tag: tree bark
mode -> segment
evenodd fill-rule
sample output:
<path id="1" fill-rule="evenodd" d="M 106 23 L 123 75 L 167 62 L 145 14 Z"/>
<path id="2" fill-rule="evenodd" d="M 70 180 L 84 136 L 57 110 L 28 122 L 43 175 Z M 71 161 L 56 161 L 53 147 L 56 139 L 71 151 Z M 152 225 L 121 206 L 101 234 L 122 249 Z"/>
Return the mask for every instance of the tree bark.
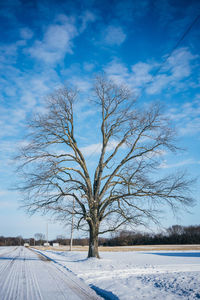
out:
<path id="1" fill-rule="evenodd" d="M 100 258 L 98 250 L 98 231 L 99 231 L 97 226 L 95 227 L 94 225 L 90 224 L 89 225 L 89 245 L 88 254 L 88 258 L 91 257 L 93 257 Z"/>

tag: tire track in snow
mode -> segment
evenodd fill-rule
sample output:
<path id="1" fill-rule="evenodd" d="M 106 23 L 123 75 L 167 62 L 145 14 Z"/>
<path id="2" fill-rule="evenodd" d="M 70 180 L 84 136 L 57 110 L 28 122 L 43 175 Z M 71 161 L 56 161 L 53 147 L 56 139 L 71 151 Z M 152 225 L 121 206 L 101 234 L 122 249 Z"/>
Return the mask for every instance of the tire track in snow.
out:
<path id="1" fill-rule="evenodd" d="M 77 278 L 73 277 L 73 275 L 66 270 L 62 270 L 59 266 L 50 261 L 42 259 L 33 251 L 33 252 L 23 247 L 17 247 L 16 249 L 12 249 L 6 257 L 0 261 L 0 300 L 63 300 L 70 299 L 76 300 L 81 299 L 85 300 L 100 299 L 92 290 Z"/>
<path id="2" fill-rule="evenodd" d="M 50 272 L 51 276 L 56 284 L 57 284 L 59 289 L 60 289 L 61 284 L 63 286 L 65 286 L 67 282 L 67 284 L 70 289 L 78 296 L 76 297 L 81 297 L 81 299 L 87 300 L 92 299 L 94 300 L 98 298 L 93 298 L 84 291 L 82 287 L 81 288 L 78 284 L 74 284 L 74 282 L 69 278 L 68 277 L 63 271 L 58 268 L 56 268 L 57 272 Z M 67 298 L 66 298 L 66 294 L 63 294 L 63 292 L 62 292 L 64 299 L 69 299 Z M 55 269 L 55 266 L 50 266 L 54 268 L 52 269 Z"/>
<path id="3" fill-rule="evenodd" d="M 26 295 L 27 299 L 32 300 L 36 300 L 34 299 L 41 300 L 43 299 L 38 282 L 38 281 L 34 272 L 33 271 L 33 262 L 35 261 L 27 261 L 27 267 L 25 270 L 25 276 L 27 279 L 27 284 Z"/>
<path id="4" fill-rule="evenodd" d="M 13 256 L 10 253 L 11 253 L 17 249 L 15 247 L 15 249 L 6 253 L 7 254 L 9 253 L 9 256 L 8 254 L 5 258 L 3 254 L 1 257 L 1 258 L 4 262 L 4 264 L 0 264 L 0 274 L 3 273 L 5 274 L 6 270 L 11 267 L 14 262 L 15 258 L 16 260 L 17 255 Z"/>
<path id="5" fill-rule="evenodd" d="M 4 273 L 6 269 L 9 268 L 10 264 L 12 264 L 14 259 L 16 258 L 11 255 L 10 254 L 18 248 L 16 247 L 14 248 L 11 249 L 11 250 L 4 252 L 0 255 L 0 261 L 1 259 L 4 260 L 4 258 L 6 262 L 7 260 L 7 265 L 6 263 L 2 264 L 0 264 L 0 275 L 3 271 Z"/>
<path id="6" fill-rule="evenodd" d="M 14 299 L 14 296 L 13 291 L 15 291 L 15 296 L 16 294 L 16 287 L 15 287 L 17 279 L 17 271 L 19 271 L 15 266 L 16 259 L 19 257 L 20 249 L 18 248 L 17 250 L 17 248 L 13 250 L 15 255 L 13 255 L 9 254 L 9 255 L 6 259 L 8 258 L 8 261 L 6 265 L 5 263 L 5 268 L 3 268 L 3 276 L 5 279 L 3 282 L 1 279 L 0 283 L 1 299 L 4 300 L 9 300 Z M 10 261 L 9 259 L 10 257 Z"/>
<path id="7" fill-rule="evenodd" d="M 25 299 L 32 300 L 42 300 L 43 298 L 41 294 L 37 279 L 34 274 L 32 270 L 32 266 L 35 261 L 29 258 L 27 250 L 21 247 L 20 248 L 10 251 L 10 254 L 6 259 L 8 258 L 8 263 L 4 263 L 2 270 L 3 274 L 2 273 L 4 280 L 0 280 L 0 300 L 12 300 L 17 299 L 21 300 Z"/>
<path id="8" fill-rule="evenodd" d="M 5 252 L 1 253 L 3 252 L 0 252 L 0 257 L 4 257 L 5 255 L 9 255 L 11 253 L 18 248 L 16 247 L 15 246 L 13 250 L 13 246 L 11 250 L 10 248 L 9 252 L 8 249 L 4 249 Z"/>
<path id="9" fill-rule="evenodd" d="M 102 299 L 101 297 L 97 296 L 95 292 L 87 286 L 79 279 L 72 273 L 72 271 L 58 262 L 49 257 L 45 254 L 35 249 L 31 249 L 35 252 L 46 258 L 49 262 L 49 263 L 48 267 L 52 269 L 49 273 L 54 279 L 54 281 L 57 281 L 60 285 L 62 281 L 63 286 L 67 285 L 70 289 L 70 290 L 74 292 L 75 296 L 76 294 L 78 298 L 85 300 L 95 300 Z M 71 299 L 67 297 L 63 299 Z"/>
<path id="10" fill-rule="evenodd" d="M 10 254 L 8 258 L 10 257 L 10 262 L 8 259 L 8 262 L 3 269 L 3 275 L 2 273 L 4 280 L 0 280 L 0 299 L 4 300 L 8 300 L 21 299 L 19 300 L 28 299 L 42 299 L 40 298 L 30 298 L 26 291 L 28 285 L 27 284 L 27 280 L 30 276 L 26 276 L 26 256 L 22 247 L 21 247 L 14 250 Z M 30 287 L 32 283 L 30 281 Z"/>

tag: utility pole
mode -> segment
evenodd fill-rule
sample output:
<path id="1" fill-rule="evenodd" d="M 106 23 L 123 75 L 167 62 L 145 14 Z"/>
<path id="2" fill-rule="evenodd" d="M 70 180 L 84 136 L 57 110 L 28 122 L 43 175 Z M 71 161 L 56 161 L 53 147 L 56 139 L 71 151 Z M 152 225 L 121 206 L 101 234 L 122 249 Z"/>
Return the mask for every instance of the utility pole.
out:
<path id="1" fill-rule="evenodd" d="M 46 230 L 46 241 L 48 245 L 48 223 L 47 221 Z"/>
<path id="2" fill-rule="evenodd" d="M 73 236 L 74 222 L 74 216 L 75 204 L 75 200 L 73 197 L 73 206 L 72 215 L 71 230 L 70 245 L 70 251 L 72 251 L 73 240 Z"/>

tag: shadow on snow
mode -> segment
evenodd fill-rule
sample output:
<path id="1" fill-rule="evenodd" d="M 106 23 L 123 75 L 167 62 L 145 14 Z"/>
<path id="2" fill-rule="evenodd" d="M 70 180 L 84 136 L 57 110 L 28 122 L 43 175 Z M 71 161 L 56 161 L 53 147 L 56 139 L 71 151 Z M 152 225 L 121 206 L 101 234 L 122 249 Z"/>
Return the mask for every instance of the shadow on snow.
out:
<path id="1" fill-rule="evenodd" d="M 98 287 L 91 284 L 90 287 L 91 288 L 100 296 L 104 299 L 107 300 L 119 300 L 119 298 L 111 292 L 109 291 L 104 290 Z"/>
<path id="2" fill-rule="evenodd" d="M 38 260 L 38 261 L 42 259 L 36 258 L 27 258 L 23 257 L 25 258 L 21 257 L 0 257 L 0 260 L 17 260 L 26 261 L 24 260 L 28 261 L 33 260 Z"/>
<path id="3" fill-rule="evenodd" d="M 163 256 L 178 257 L 200 257 L 200 252 L 172 252 L 168 253 L 170 252 L 162 253 L 158 252 L 154 253 L 156 252 L 152 253 L 153 252 L 147 254 L 150 254 Z"/>

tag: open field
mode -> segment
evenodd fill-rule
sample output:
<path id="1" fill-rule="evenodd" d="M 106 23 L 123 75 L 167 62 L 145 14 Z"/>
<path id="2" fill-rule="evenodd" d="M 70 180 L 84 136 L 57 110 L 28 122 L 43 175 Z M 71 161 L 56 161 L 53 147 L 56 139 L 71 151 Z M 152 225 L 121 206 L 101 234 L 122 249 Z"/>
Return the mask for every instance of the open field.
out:
<path id="1" fill-rule="evenodd" d="M 199 250 L 200 252 L 200 245 L 143 245 L 139 246 L 124 246 L 104 247 L 99 246 L 99 252 L 120 252 L 139 251 L 159 251 L 163 250 L 168 251 L 184 251 Z M 40 246 L 34 247 L 34 248 L 42 250 L 46 250 L 65 251 L 69 251 L 69 246 L 64 246 L 60 245 L 59 247 L 46 247 Z M 72 252 L 73 251 L 88 251 L 88 246 L 73 246 Z"/>
<path id="2" fill-rule="evenodd" d="M 175 246 L 170 251 L 165 249 L 159 250 L 155 247 L 153 251 L 146 247 L 139 251 L 133 251 L 129 252 L 123 251 L 104 251 L 100 252 L 101 259 L 87 258 L 87 253 L 84 251 L 51 251 L 53 250 L 41 251 L 51 259 L 59 263 L 61 266 L 66 267 L 94 289 L 99 295 L 105 299 L 116 300 L 150 300 L 154 299 L 177 300 L 196 300 L 200 299 L 200 250 L 194 250 L 195 246 L 190 251 L 187 246 L 185 251 L 176 250 Z"/>
<path id="3" fill-rule="evenodd" d="M 196 300 L 200 299 L 200 254 L 199 245 L 179 245 L 177 250 L 177 245 L 170 245 L 170 250 L 165 246 L 157 246 L 111 247 L 102 247 L 108 251 L 100 251 L 101 259 L 87 258 L 87 247 L 80 247 L 83 251 L 69 251 L 68 247 L 59 247 L 59 250 L 45 249 L 41 247 L 36 247 L 40 249 L 27 249 L 24 247 L 0 247 L 0 300 L 56 300 L 67 299 L 71 300 L 80 299 L 98 299 L 98 298 L 110 300 L 149 300 L 153 299 L 178 300 Z"/>

